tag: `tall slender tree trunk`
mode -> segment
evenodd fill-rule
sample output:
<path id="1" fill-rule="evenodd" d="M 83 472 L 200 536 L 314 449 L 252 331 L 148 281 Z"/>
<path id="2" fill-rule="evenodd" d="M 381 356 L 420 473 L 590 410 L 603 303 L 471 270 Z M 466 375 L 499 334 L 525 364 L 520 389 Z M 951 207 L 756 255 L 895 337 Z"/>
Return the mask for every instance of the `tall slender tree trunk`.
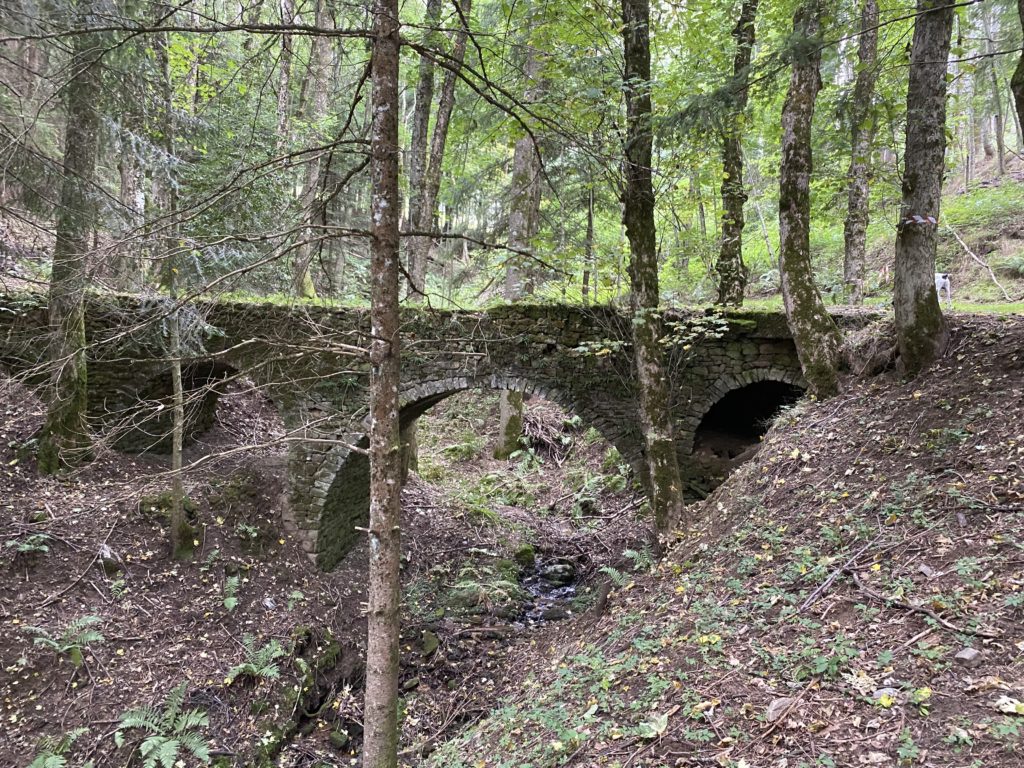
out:
<path id="1" fill-rule="evenodd" d="M 182 372 L 181 313 L 178 303 L 179 271 L 179 257 L 178 226 L 175 218 L 177 210 L 177 188 L 173 178 L 173 163 L 169 163 L 169 177 L 160 192 L 158 203 L 167 222 L 163 245 L 162 285 L 167 289 L 171 305 L 167 320 L 168 332 L 167 350 L 172 386 L 171 505 L 169 527 L 171 556 L 175 559 L 186 559 L 191 557 L 193 550 L 193 531 L 186 518 L 184 483 L 182 473 L 185 420 Z M 160 113 L 163 150 L 169 162 L 175 157 L 175 141 L 176 129 L 173 104 L 173 94 L 167 33 L 159 33 L 154 41 L 157 62 L 160 72 Z M 161 15 L 167 12 L 167 5 L 159 3 L 156 12 Z"/>
<path id="2" fill-rule="evenodd" d="M 743 0 L 739 18 L 732 34 L 736 42 L 732 81 L 729 94 L 731 101 L 723 130 L 723 179 L 721 189 L 723 214 L 721 244 L 716 269 L 719 279 L 718 304 L 742 306 L 748 276 L 748 271 L 742 259 L 742 239 L 744 224 L 744 206 L 748 198 L 744 187 L 742 142 L 749 91 L 750 64 L 755 37 L 755 22 L 758 0 Z"/>
<path id="3" fill-rule="evenodd" d="M 291 72 L 293 57 L 293 43 L 291 33 L 286 30 L 281 33 L 281 50 L 279 62 L 279 73 L 277 103 L 277 137 L 279 150 L 284 148 L 288 142 L 291 107 Z M 294 0 L 280 0 L 279 7 L 282 25 L 286 27 L 294 24 L 295 18 Z"/>
<path id="4" fill-rule="evenodd" d="M 300 231 L 301 241 L 292 262 L 293 293 L 297 298 L 316 299 L 317 294 L 311 271 L 312 260 L 323 250 L 320 225 L 326 224 L 323 194 L 324 159 L 318 152 L 306 165 L 301 201 L 303 225 Z M 330 38 L 318 34 L 311 37 L 311 58 L 308 76 L 308 87 L 312 93 L 312 105 L 309 111 L 308 121 L 317 127 L 327 114 L 331 74 L 332 70 Z M 315 25 L 322 30 L 332 25 L 325 0 L 317 0 L 315 8 Z M 326 133 L 318 129 L 314 133 L 317 144 L 324 144 L 328 139 Z"/>
<path id="5" fill-rule="evenodd" d="M 418 226 L 423 202 L 423 179 L 426 172 L 429 137 L 429 124 L 433 104 L 434 84 L 434 62 L 429 56 L 420 56 L 418 76 L 415 98 L 408 165 L 409 207 L 409 216 L 406 228 L 412 230 Z M 441 7 L 441 0 L 428 0 L 424 16 L 424 25 L 426 29 L 424 41 L 427 46 L 436 47 L 441 36 L 436 30 L 439 22 Z M 417 301 L 422 297 L 417 294 L 410 294 L 410 300 Z"/>
<path id="6" fill-rule="evenodd" d="M 367 768 L 394 768 L 397 764 L 398 727 L 397 718 L 399 655 L 401 448 L 399 430 L 400 345 L 399 328 L 399 230 L 400 202 L 398 183 L 399 147 L 398 143 L 399 81 L 399 10 L 397 0 L 373 0 L 373 47 L 371 57 L 371 171 L 372 189 L 371 212 L 371 382 L 369 569 L 367 632 L 368 638 L 364 709 L 363 765 Z"/>
<path id="7" fill-rule="evenodd" d="M 682 488 L 673 434 L 671 400 L 660 340 L 662 333 L 659 299 L 658 267 L 654 210 L 655 202 L 652 178 L 652 147 L 653 143 L 649 25 L 650 14 L 648 0 L 622 0 L 624 55 L 624 77 L 623 86 L 626 108 L 626 131 L 624 153 L 623 221 L 630 249 L 629 273 L 631 286 L 632 331 L 639 398 L 639 419 L 644 438 L 651 508 L 658 531 L 664 531 L 682 516 Z"/>
<path id="8" fill-rule="evenodd" d="M 1014 99 L 1015 111 L 1017 115 L 1018 124 L 1023 128 L 1019 138 L 1022 146 L 1024 146 L 1024 52 L 1022 52 L 1019 60 L 1012 76 L 1010 85 Z M 1022 30 L 1024 34 L 1024 0 L 1017 0 L 1018 16 L 1021 22 Z"/>
<path id="9" fill-rule="evenodd" d="M 118 162 L 121 212 L 124 224 L 114 261 L 114 282 L 119 289 L 140 291 L 143 283 L 143 262 L 140 254 L 141 234 L 145 218 L 145 175 L 138 153 L 137 140 L 141 130 L 141 120 L 136 104 L 131 104 L 123 118 L 119 135 L 120 151 Z"/>
<path id="10" fill-rule="evenodd" d="M 912 47 L 908 89 L 905 161 L 902 189 L 903 195 L 896 241 L 894 308 L 901 368 L 908 375 L 915 375 L 933 362 L 944 348 L 948 338 L 948 328 L 941 311 L 934 285 L 935 262 L 946 139 L 946 75 L 955 7 L 943 0 L 918 0 Z"/>
<path id="11" fill-rule="evenodd" d="M 875 130 L 875 119 L 873 101 L 877 75 L 878 9 L 877 0 L 864 0 L 862 7 L 857 72 L 850 111 L 851 133 L 851 155 L 848 177 L 849 182 L 847 215 L 844 224 L 844 278 L 847 302 L 860 305 L 863 301 L 864 278 L 866 259 L 866 233 L 869 220 L 870 178 L 870 162 Z"/>
<path id="12" fill-rule="evenodd" d="M 819 67 L 821 55 L 820 34 L 823 11 L 822 0 L 809 0 L 798 9 L 794 22 L 794 51 L 790 85 L 782 111 L 782 154 L 779 197 L 780 259 L 783 298 L 787 317 L 803 372 L 812 393 L 823 399 L 837 394 L 841 341 L 840 332 L 826 309 L 814 281 L 809 242 L 810 224 L 810 182 L 812 170 L 811 130 L 816 98 L 821 86 Z"/>
<path id="13" fill-rule="evenodd" d="M 514 150 L 509 213 L 509 232 L 508 243 L 511 250 L 507 255 L 506 278 L 504 292 L 506 301 L 515 301 L 533 292 L 533 283 L 515 250 L 528 250 L 536 232 L 539 215 L 539 182 L 540 166 L 538 149 L 532 136 L 524 135 L 517 140 Z M 494 452 L 494 458 L 506 459 L 519 448 L 523 422 L 523 393 L 504 389 L 500 394 L 498 439 Z M 537 80 L 540 69 L 536 52 L 528 46 L 524 72 L 526 82 L 525 103 L 535 102 L 537 95 Z"/>
<path id="14" fill-rule="evenodd" d="M 997 172 L 1000 177 L 1005 174 L 1005 119 L 1003 111 L 1003 101 L 1002 90 L 999 84 L 995 52 L 995 39 L 998 35 L 998 17 L 990 6 L 983 9 L 984 17 L 984 26 L 986 38 L 986 50 L 989 56 L 987 64 L 991 88 L 991 96 L 993 112 L 993 126 L 996 142 Z"/>
<path id="15" fill-rule="evenodd" d="M 416 160 L 418 177 L 416 187 L 410 186 L 411 201 L 410 214 L 414 229 L 423 232 L 433 232 L 449 125 L 454 106 L 457 78 L 455 71 L 447 70 L 439 96 L 429 153 L 424 159 Z M 419 235 L 408 238 L 407 276 L 409 281 L 406 299 L 413 303 L 421 303 L 426 297 L 426 277 L 434 246 L 434 238 L 429 235 Z M 416 114 L 414 118 L 414 131 L 426 132 L 430 113 L 430 94 L 426 92 L 426 74 L 421 67 L 417 93 Z M 407 472 L 418 467 L 418 420 L 407 426 L 403 434 L 403 457 L 401 463 Z M 452 66 L 458 69 L 463 63 L 468 37 L 468 27 L 461 25 L 456 33 L 450 60 Z M 461 6 L 462 18 L 468 23 L 471 6 L 470 0 L 464 0 Z M 420 98 L 420 85 L 424 88 L 422 102 Z M 428 8 L 428 17 L 435 10 Z M 430 74 L 432 90 L 432 68 Z M 424 112 L 420 111 L 421 102 Z"/>
<path id="16" fill-rule="evenodd" d="M 38 470 L 46 475 L 88 459 L 90 442 L 86 420 L 87 376 L 84 294 L 87 284 L 87 262 L 90 233 L 95 223 L 96 209 L 93 191 L 100 119 L 99 112 L 101 42 L 97 34 L 82 34 L 72 36 L 73 51 L 69 70 L 71 74 L 65 88 L 66 122 L 61 196 L 56 225 L 56 238 L 49 292 L 49 360 L 52 368 L 47 415 L 39 440 Z M 93 6 L 91 0 L 81 0 L 75 11 L 77 30 L 87 29 L 92 22 Z"/>
<path id="17" fill-rule="evenodd" d="M 587 212 L 584 257 L 584 263 L 582 273 L 581 296 L 583 306 L 589 305 L 590 296 L 590 284 L 593 279 L 594 302 L 597 303 L 597 276 L 595 267 L 594 226 L 594 192 L 591 184 L 588 188 L 587 201 Z"/>
<path id="18" fill-rule="evenodd" d="M 183 477 L 183 447 L 185 416 L 184 409 L 184 393 L 182 377 L 182 354 L 180 320 L 181 313 L 178 304 L 177 281 L 177 260 L 176 250 L 168 254 L 166 282 L 172 306 L 168 319 L 168 352 L 172 384 L 172 493 L 172 504 L 170 516 L 170 534 L 171 554 L 174 559 L 189 559 L 193 552 L 193 531 L 187 520 L 185 508 L 185 495 Z"/>
<path id="19" fill-rule="evenodd" d="M 449 68 L 446 72 L 439 97 L 429 154 L 421 182 L 418 221 L 414 224 L 419 232 L 432 232 L 437 209 L 437 200 L 440 189 L 442 169 L 449 125 L 454 104 L 457 79 L 456 72 Z M 421 298 L 425 296 L 427 270 L 433 247 L 434 239 L 429 236 L 410 237 L 408 271 L 411 282 L 409 289 L 410 296 L 417 295 Z M 469 30 L 460 22 L 449 59 L 451 66 L 456 69 L 461 66 L 464 59 Z M 468 23 L 471 6 L 470 0 L 464 0 L 461 6 L 462 16 Z"/>

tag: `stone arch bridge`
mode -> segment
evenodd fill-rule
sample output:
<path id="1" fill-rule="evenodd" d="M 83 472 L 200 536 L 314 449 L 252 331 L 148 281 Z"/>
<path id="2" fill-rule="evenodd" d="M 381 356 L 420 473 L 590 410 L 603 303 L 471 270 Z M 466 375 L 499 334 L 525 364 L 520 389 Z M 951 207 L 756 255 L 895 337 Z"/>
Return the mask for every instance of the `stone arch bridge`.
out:
<path id="1" fill-rule="evenodd" d="M 293 526 L 320 567 L 331 568 L 353 547 L 368 513 L 368 462 L 365 452 L 369 363 L 362 352 L 370 335 L 367 310 L 213 302 L 198 305 L 183 316 L 184 378 L 189 393 L 189 430 L 194 434 L 210 424 L 223 382 L 231 376 L 247 377 L 270 396 L 283 417 L 288 439 L 288 525 Z M 643 467 L 643 440 L 639 433 L 627 314 L 612 307 L 505 306 L 484 311 L 404 310 L 403 315 L 401 418 L 404 427 L 451 394 L 473 388 L 514 390 L 554 401 L 600 432 L 637 470 Z M 778 406 L 780 386 L 793 392 L 804 386 L 792 339 L 781 312 L 735 312 L 712 321 L 707 314 L 668 311 L 666 345 L 679 456 L 685 478 L 696 479 L 702 470 L 693 452 L 703 418 L 729 394 L 740 391 L 741 410 L 770 415 Z M 169 303 L 159 300 L 106 296 L 90 299 L 87 309 L 90 414 L 98 430 L 125 451 L 158 450 L 167 443 L 170 387 L 165 340 Z M 42 297 L 0 295 L 0 363 L 39 384 L 47 378 L 41 364 L 46 346 L 47 311 Z"/>

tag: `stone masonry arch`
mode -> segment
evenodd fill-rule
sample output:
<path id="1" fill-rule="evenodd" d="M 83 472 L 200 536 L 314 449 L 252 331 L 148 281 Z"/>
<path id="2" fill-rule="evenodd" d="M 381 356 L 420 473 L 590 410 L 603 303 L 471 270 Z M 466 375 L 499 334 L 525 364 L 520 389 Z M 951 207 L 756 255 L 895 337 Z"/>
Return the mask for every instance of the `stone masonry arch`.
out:
<path id="1" fill-rule="evenodd" d="M 404 429 L 434 406 L 457 393 L 472 390 L 507 390 L 541 398 L 557 404 L 571 414 L 579 416 L 584 424 L 595 429 L 617 449 L 625 460 L 635 465 L 640 461 L 641 447 L 629 431 L 624 431 L 604 413 L 595 411 L 577 400 L 566 390 L 536 382 L 523 376 L 495 373 L 488 376 L 457 376 L 418 382 L 404 386 L 400 394 L 400 426 Z M 329 570 L 357 543 L 361 529 L 367 525 L 369 510 L 369 461 L 365 451 L 370 441 L 365 431 L 348 446 L 337 446 L 324 463 L 324 468 L 336 465 L 324 496 L 317 501 L 319 523 L 318 530 L 317 565 Z M 368 421 L 364 419 L 362 429 L 369 430 Z"/>
<path id="2" fill-rule="evenodd" d="M 321 568 L 336 565 L 356 540 L 355 529 L 367 508 L 368 470 L 364 421 L 368 412 L 370 318 L 366 309 L 212 301 L 195 303 L 192 308 L 215 332 L 205 339 L 205 351 L 190 358 L 196 386 L 207 386 L 229 372 L 250 379 L 273 399 L 288 433 L 286 522 Z M 402 415 L 408 421 L 455 392 L 473 388 L 510 389 L 551 399 L 602 433 L 637 470 L 644 468 L 628 313 L 612 306 L 508 305 L 477 312 L 408 308 L 402 314 Z M 682 332 L 666 347 L 677 448 L 685 480 L 692 461 L 694 433 L 711 407 L 732 390 L 766 380 L 803 386 L 799 360 L 782 312 L 739 311 L 722 315 L 722 332 L 694 343 Z M 146 431 L 158 410 L 146 394 L 166 371 L 165 355 L 152 348 L 145 331 L 161 321 L 163 309 L 142 298 L 125 296 L 89 296 L 86 309 L 90 409 L 101 431 L 114 414 Z M 0 365 L 19 373 L 33 386 L 45 386 L 45 377 L 31 372 L 44 370 L 48 311 L 42 295 L 0 296 Z M 705 328 L 706 310 L 664 312 L 674 329 Z M 860 328 L 878 317 L 866 311 L 836 318 L 846 328 Z M 212 388 L 197 415 L 210 414 L 217 392 Z"/>
<path id="3" fill-rule="evenodd" d="M 691 402 L 686 414 L 679 422 L 680 429 L 677 436 L 677 446 L 680 453 L 687 455 L 692 452 L 695 434 L 701 423 L 713 406 L 731 392 L 759 382 L 772 381 L 791 385 L 806 390 L 807 384 L 800 370 L 785 369 L 773 367 L 743 370 L 733 373 L 724 374 L 709 385 L 704 391 L 702 397 Z"/>

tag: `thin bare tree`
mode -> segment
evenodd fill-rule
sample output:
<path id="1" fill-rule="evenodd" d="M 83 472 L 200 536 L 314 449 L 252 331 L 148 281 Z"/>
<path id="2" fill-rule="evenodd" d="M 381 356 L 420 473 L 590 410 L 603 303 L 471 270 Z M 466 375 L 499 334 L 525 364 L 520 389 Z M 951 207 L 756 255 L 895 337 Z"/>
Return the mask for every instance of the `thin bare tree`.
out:
<path id="1" fill-rule="evenodd" d="M 399 93 L 399 12 L 397 0 L 375 0 L 373 8 L 373 38 L 371 58 L 371 279 L 371 384 L 369 567 L 367 631 L 368 635 L 364 714 L 363 765 L 369 768 L 394 768 L 397 764 L 398 727 L 397 718 L 399 655 L 401 453 L 399 419 L 400 349 L 399 322 L 399 227 L 400 213 L 398 181 L 399 154 L 398 133 Z"/>

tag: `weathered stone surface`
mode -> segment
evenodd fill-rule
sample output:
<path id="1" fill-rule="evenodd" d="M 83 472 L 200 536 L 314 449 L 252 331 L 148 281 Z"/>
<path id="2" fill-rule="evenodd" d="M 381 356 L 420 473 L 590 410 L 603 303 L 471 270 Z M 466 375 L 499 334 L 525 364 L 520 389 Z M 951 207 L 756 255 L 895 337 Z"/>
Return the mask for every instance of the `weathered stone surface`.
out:
<path id="1" fill-rule="evenodd" d="M 196 305 L 188 317 L 205 349 L 186 366 L 190 432 L 197 434 L 211 423 L 223 379 L 229 376 L 246 377 L 273 399 L 289 432 L 287 527 L 303 531 L 302 543 L 322 568 L 331 568 L 362 539 L 369 506 L 369 467 L 365 452 L 369 364 L 363 352 L 370 334 L 367 310 L 212 302 Z M 508 389 L 544 396 L 596 428 L 637 471 L 644 468 L 633 375 L 628 315 L 613 307 L 502 306 L 481 312 L 410 309 L 403 313 L 401 420 L 404 427 L 451 394 L 468 389 Z M 170 377 L 160 329 L 168 311 L 164 303 L 109 296 L 91 298 L 87 308 L 91 421 L 97 429 L 122 449 L 138 451 L 164 447 L 169 433 Z M 730 329 L 719 339 L 667 348 L 678 451 L 686 480 L 696 427 L 714 403 L 730 391 L 761 381 L 803 382 L 792 341 L 782 313 L 744 312 L 727 315 Z M 0 366 L 24 373 L 30 383 L 43 384 L 47 378 L 41 366 L 48 313 L 41 297 L 0 295 Z M 665 318 L 685 322 L 690 315 L 670 310 Z M 862 324 L 873 318 L 860 314 L 845 324 Z"/>
<path id="2" fill-rule="evenodd" d="M 768 723 L 773 723 L 779 719 L 796 703 L 797 699 L 789 697 L 785 697 L 772 700 L 767 708 L 765 715 L 765 721 Z"/>
<path id="3" fill-rule="evenodd" d="M 969 669 L 977 668 L 982 662 L 982 653 L 975 648 L 965 647 L 958 652 L 954 658 L 958 663 Z"/>

